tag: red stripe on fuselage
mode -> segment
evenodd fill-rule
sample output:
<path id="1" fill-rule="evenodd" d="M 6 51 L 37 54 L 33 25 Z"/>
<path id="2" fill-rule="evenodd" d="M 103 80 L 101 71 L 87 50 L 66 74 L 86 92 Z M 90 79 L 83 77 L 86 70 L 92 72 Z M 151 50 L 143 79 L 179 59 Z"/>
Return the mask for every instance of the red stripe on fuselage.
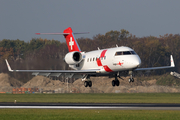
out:
<path id="1" fill-rule="evenodd" d="M 103 50 L 101 53 L 100 58 L 97 58 L 97 64 L 98 66 L 102 66 L 101 58 L 106 56 L 105 55 L 105 54 L 107 50 Z"/>
<path id="2" fill-rule="evenodd" d="M 103 66 L 105 71 L 108 72 L 114 72 L 106 65 L 104 66 Z"/>
<path id="3" fill-rule="evenodd" d="M 97 64 L 98 66 L 104 66 L 103 67 L 106 72 L 113 72 L 107 65 L 103 65 L 105 66 L 102 65 L 101 59 L 104 58 L 107 50 L 103 50 L 101 53 L 100 58 L 97 58 Z"/>
<path id="4" fill-rule="evenodd" d="M 102 66 L 101 60 L 98 58 L 97 59 L 97 64 L 98 66 Z"/>
<path id="5" fill-rule="evenodd" d="M 104 57 L 107 50 L 103 50 L 100 57 L 102 57 L 100 58 Z"/>

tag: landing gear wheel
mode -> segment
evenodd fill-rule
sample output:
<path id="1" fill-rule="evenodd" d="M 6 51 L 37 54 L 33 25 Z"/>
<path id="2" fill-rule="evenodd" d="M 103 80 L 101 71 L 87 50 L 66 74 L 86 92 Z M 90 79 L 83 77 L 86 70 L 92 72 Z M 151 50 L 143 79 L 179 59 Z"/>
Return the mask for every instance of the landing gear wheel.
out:
<path id="1" fill-rule="evenodd" d="M 92 81 L 88 81 L 89 88 L 90 87 L 92 86 Z"/>
<path id="2" fill-rule="evenodd" d="M 113 88 L 115 86 L 119 86 L 120 83 L 119 80 L 113 80 L 112 83 Z"/>
<path id="3" fill-rule="evenodd" d="M 85 81 L 84 84 L 85 87 L 89 87 L 87 86 L 92 87 L 92 81 Z"/>
<path id="4" fill-rule="evenodd" d="M 116 85 L 116 81 L 114 80 L 112 80 L 112 86 L 114 87 Z"/>
<path id="5" fill-rule="evenodd" d="M 134 79 L 132 77 L 131 82 L 134 82 Z"/>
<path id="6" fill-rule="evenodd" d="M 119 80 L 114 81 L 116 82 L 116 86 L 119 86 L 120 83 Z"/>
<path id="7" fill-rule="evenodd" d="M 129 78 L 129 83 L 132 82 L 134 82 L 134 79 L 133 78 Z"/>
<path id="8" fill-rule="evenodd" d="M 86 82 L 85 80 L 84 85 L 86 87 L 89 85 L 87 80 Z"/>

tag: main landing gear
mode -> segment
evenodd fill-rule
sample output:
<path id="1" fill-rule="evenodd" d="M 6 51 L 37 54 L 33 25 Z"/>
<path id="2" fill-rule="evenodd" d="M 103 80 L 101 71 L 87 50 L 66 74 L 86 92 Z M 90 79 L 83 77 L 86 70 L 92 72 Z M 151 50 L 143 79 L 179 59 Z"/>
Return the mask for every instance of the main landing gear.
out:
<path id="1" fill-rule="evenodd" d="M 115 86 L 119 86 L 120 83 L 118 79 L 117 80 L 117 76 L 116 75 L 115 80 L 112 80 L 112 86 L 114 87 Z"/>
<path id="2" fill-rule="evenodd" d="M 92 85 L 92 81 L 88 80 L 90 81 L 84 81 L 84 86 L 87 87 L 89 86 L 90 88 Z"/>
<path id="3" fill-rule="evenodd" d="M 90 76 L 86 75 L 82 78 L 82 81 L 84 81 L 84 86 L 87 87 L 92 87 L 92 81 L 90 80 Z"/>
<path id="4" fill-rule="evenodd" d="M 122 79 L 120 76 L 120 75 L 119 71 L 116 75 L 115 73 L 115 80 L 112 80 L 112 86 L 114 87 L 115 86 L 119 86 L 120 85 L 120 81 L 116 78 L 118 77 Z M 133 73 L 133 71 L 128 71 L 128 73 L 124 73 L 126 76 L 127 74 L 130 75 L 129 82 L 129 83 L 134 82 Z M 114 76 L 113 75 L 113 77 L 114 77 Z"/>

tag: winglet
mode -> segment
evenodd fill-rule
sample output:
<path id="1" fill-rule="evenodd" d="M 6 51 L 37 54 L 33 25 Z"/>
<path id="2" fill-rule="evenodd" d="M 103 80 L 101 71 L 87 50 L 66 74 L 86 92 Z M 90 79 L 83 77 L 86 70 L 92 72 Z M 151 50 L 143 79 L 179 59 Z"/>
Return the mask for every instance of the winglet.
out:
<path id="1" fill-rule="evenodd" d="M 8 69 L 8 70 L 12 72 L 13 71 L 10 66 L 7 60 L 8 59 L 5 59 Z"/>
<path id="2" fill-rule="evenodd" d="M 170 56 L 171 66 L 171 67 L 175 67 L 174 61 L 172 55 Z"/>

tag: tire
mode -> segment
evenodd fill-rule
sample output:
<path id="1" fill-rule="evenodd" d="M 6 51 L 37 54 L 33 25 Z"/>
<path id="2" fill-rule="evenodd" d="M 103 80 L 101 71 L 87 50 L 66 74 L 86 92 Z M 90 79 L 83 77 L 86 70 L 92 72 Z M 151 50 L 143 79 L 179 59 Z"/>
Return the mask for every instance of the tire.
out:
<path id="1" fill-rule="evenodd" d="M 132 82 L 131 78 L 129 78 L 129 83 Z"/>
<path id="2" fill-rule="evenodd" d="M 92 87 L 92 81 L 88 81 L 89 88 L 90 87 Z"/>
<path id="3" fill-rule="evenodd" d="M 131 81 L 134 82 L 134 79 L 132 77 Z"/>
<path id="4" fill-rule="evenodd" d="M 120 83 L 119 80 L 114 81 L 116 82 L 116 86 L 119 86 Z"/>
<path id="5" fill-rule="evenodd" d="M 112 86 L 114 87 L 116 84 L 115 80 L 112 80 Z"/>
<path id="6" fill-rule="evenodd" d="M 85 81 L 84 84 L 85 87 L 89 86 L 88 85 L 88 81 Z"/>

